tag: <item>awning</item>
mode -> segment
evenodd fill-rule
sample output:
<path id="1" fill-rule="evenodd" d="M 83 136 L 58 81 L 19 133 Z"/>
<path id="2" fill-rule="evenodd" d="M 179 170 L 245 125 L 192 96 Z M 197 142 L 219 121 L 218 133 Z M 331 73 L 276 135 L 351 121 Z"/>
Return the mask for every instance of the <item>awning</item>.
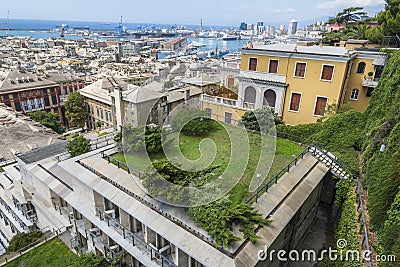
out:
<path id="1" fill-rule="evenodd" d="M 385 60 L 384 58 L 380 58 L 378 59 L 374 59 L 373 64 L 373 65 L 378 66 L 384 66 L 385 64 Z"/>

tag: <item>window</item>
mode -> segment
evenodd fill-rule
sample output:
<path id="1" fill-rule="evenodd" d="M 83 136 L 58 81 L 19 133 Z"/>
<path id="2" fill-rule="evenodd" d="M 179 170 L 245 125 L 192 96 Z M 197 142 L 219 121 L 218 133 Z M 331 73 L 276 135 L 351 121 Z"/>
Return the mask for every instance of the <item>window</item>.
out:
<path id="1" fill-rule="evenodd" d="M 314 115 L 319 116 L 324 116 L 327 100 L 327 98 L 325 97 L 317 97 L 316 105 L 315 106 Z"/>
<path id="2" fill-rule="evenodd" d="M 234 78 L 233 77 L 229 77 L 228 80 L 227 85 L 228 83 L 227 87 L 230 89 L 232 89 L 234 86 Z"/>
<path id="3" fill-rule="evenodd" d="M 4 95 L 3 98 L 4 101 L 9 100 L 9 96 L 8 95 Z"/>
<path id="4" fill-rule="evenodd" d="M 250 58 L 249 63 L 249 70 L 253 71 L 257 71 L 257 67 L 258 59 L 256 58 Z"/>
<path id="5" fill-rule="evenodd" d="M 328 65 L 323 65 L 322 73 L 321 76 L 321 80 L 331 81 L 333 76 L 334 66 Z"/>
<path id="6" fill-rule="evenodd" d="M 299 93 L 292 93 L 291 98 L 289 110 L 291 111 L 295 111 L 298 112 L 299 110 L 301 98 L 301 94 Z"/>
<path id="7" fill-rule="evenodd" d="M 104 110 L 100 109 L 100 118 L 103 119 L 103 111 Z"/>
<path id="8" fill-rule="evenodd" d="M 373 93 L 374 89 L 374 87 L 368 87 L 366 95 L 366 97 L 371 97 Z"/>
<path id="9" fill-rule="evenodd" d="M 53 106 L 58 104 L 57 99 L 57 98 L 54 94 L 52 97 L 52 102 Z"/>
<path id="10" fill-rule="evenodd" d="M 105 113 L 106 117 L 106 121 L 108 121 L 108 112 L 106 111 Z"/>
<path id="11" fill-rule="evenodd" d="M 365 62 L 361 62 L 358 64 L 357 73 L 359 74 L 363 74 L 365 72 L 366 64 Z"/>
<path id="12" fill-rule="evenodd" d="M 359 90 L 355 88 L 355 89 L 352 90 L 350 98 L 352 100 L 358 100 L 359 92 Z"/>
<path id="13" fill-rule="evenodd" d="M 47 107 L 51 106 L 50 105 L 49 97 L 46 96 L 44 99 L 45 105 Z"/>
<path id="14" fill-rule="evenodd" d="M 43 94 L 47 94 L 47 89 L 43 89 L 42 92 L 43 90 Z"/>
<path id="15" fill-rule="evenodd" d="M 53 89 L 52 87 L 50 90 L 51 93 L 54 93 L 55 91 L 54 87 Z"/>
<path id="16" fill-rule="evenodd" d="M 18 99 L 19 98 L 17 93 L 14 93 L 13 95 L 13 99 Z"/>
<path id="17" fill-rule="evenodd" d="M 16 111 L 21 111 L 21 106 L 20 102 L 16 102 L 15 105 Z"/>
<path id="18" fill-rule="evenodd" d="M 225 123 L 230 124 L 231 124 L 232 118 L 232 113 L 228 112 L 225 112 L 225 120 L 224 118 Z"/>
<path id="19" fill-rule="evenodd" d="M 306 63 L 301 63 L 297 62 L 296 64 L 295 75 L 297 77 L 305 77 L 306 67 Z"/>
<path id="20" fill-rule="evenodd" d="M 278 71 L 278 60 L 270 60 L 269 63 L 269 73 L 277 73 Z"/>
<path id="21" fill-rule="evenodd" d="M 212 116 L 212 109 L 210 108 L 205 108 L 205 110 L 207 113 L 209 118 L 213 117 Z"/>

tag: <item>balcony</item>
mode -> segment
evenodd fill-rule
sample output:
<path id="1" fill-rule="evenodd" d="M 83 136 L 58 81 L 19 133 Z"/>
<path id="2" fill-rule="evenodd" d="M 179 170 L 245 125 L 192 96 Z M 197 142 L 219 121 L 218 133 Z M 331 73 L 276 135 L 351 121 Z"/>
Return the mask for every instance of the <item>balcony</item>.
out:
<path id="1" fill-rule="evenodd" d="M 362 86 L 365 87 L 371 87 L 376 88 L 378 84 L 379 79 L 377 82 L 376 79 L 364 78 L 363 83 L 362 81 Z"/>
<path id="2" fill-rule="evenodd" d="M 156 261 L 159 264 L 164 267 L 176 267 L 173 261 L 170 257 L 163 254 L 168 251 L 167 247 L 159 249 L 155 248 L 152 244 L 148 244 L 144 241 L 144 237 L 138 233 L 135 233 L 119 223 L 118 221 L 108 214 L 100 209 L 96 207 L 96 216 L 100 218 L 102 221 L 106 221 L 108 226 L 111 228 L 125 239 L 129 241 L 133 246 L 135 246 L 148 255 L 151 259 Z"/>

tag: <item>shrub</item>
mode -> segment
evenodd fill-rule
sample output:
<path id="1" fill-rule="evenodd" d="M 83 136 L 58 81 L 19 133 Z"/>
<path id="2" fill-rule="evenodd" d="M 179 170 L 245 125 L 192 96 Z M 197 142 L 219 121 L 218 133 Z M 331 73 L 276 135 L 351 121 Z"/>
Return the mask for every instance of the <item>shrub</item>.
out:
<path id="1" fill-rule="evenodd" d="M 89 152 L 91 147 L 90 144 L 90 140 L 83 137 L 83 136 L 79 136 L 74 139 L 68 142 L 67 149 L 71 156 L 71 157 L 75 157 L 85 153 Z"/>
<path id="2" fill-rule="evenodd" d="M 207 112 L 197 109 L 190 109 L 188 110 L 184 110 L 179 112 L 172 118 L 170 123 L 173 130 L 177 131 L 181 130 L 185 135 L 192 136 L 203 136 L 214 130 L 214 121 L 209 118 L 209 114 Z"/>
<path id="3" fill-rule="evenodd" d="M 7 249 L 8 252 L 13 252 L 25 248 L 29 245 L 37 241 L 43 237 L 43 233 L 38 230 L 35 230 L 28 233 L 23 232 L 17 234 L 10 240 L 9 245 Z"/>

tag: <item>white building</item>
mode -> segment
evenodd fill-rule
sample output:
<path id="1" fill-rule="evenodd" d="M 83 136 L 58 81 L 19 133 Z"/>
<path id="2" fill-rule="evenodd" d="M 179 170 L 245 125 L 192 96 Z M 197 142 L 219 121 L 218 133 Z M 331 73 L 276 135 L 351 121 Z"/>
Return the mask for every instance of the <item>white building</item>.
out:
<path id="1" fill-rule="evenodd" d="M 288 35 L 294 35 L 296 33 L 297 29 L 297 21 L 293 19 L 289 22 L 288 31 Z"/>

